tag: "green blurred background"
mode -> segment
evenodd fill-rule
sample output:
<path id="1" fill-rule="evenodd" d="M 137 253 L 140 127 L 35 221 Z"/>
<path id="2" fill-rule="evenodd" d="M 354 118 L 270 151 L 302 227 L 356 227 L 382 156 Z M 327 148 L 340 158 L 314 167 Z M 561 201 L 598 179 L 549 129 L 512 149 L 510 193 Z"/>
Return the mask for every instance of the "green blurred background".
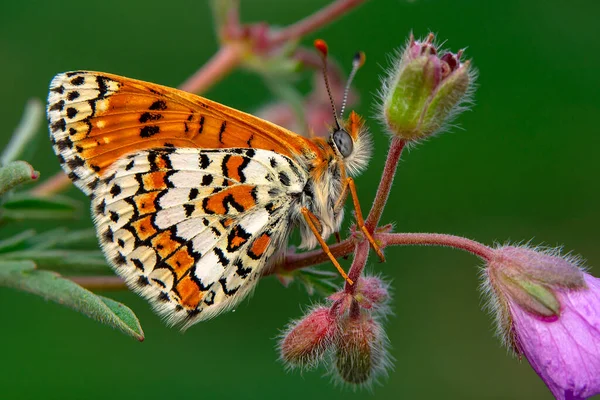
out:
<path id="1" fill-rule="evenodd" d="M 373 0 L 303 41 L 308 46 L 316 36 L 325 38 L 338 61 L 349 60 L 358 48 L 367 52 L 367 62 L 355 81 L 362 100 L 357 112 L 369 117 L 376 150 L 368 171 L 356 180 L 365 209 L 373 197 L 389 140 L 372 117 L 375 95 L 387 54 L 402 45 L 411 29 L 419 37 L 433 31 L 453 50 L 468 46 L 466 54 L 480 71 L 475 107 L 458 119 L 462 127 L 404 154 L 383 222 L 395 222 L 399 231 L 427 231 L 455 233 L 487 243 L 528 240 L 563 247 L 584 255 L 596 276 L 600 271 L 597 227 L 600 223 L 598 171 L 600 88 L 599 1 L 529 0 L 478 1 L 437 0 L 403 1 Z M 354 392 L 333 387 L 322 370 L 305 373 L 287 373 L 277 359 L 276 336 L 291 318 L 298 318 L 308 304 L 319 301 L 297 286 L 285 289 L 273 278 L 264 279 L 252 299 L 243 303 L 236 311 L 197 325 L 184 333 L 166 327 L 142 299 L 127 291 L 107 294 L 131 307 L 140 318 L 147 338 L 143 344 L 60 306 L 20 292 L 0 288 L 1 346 L 0 399 L 245 398 L 333 399 L 376 398 L 550 399 L 551 395 L 526 363 L 509 357 L 492 334 L 492 321 L 481 309 L 476 258 L 456 250 L 432 248 L 389 248 L 385 265 L 371 258 L 371 269 L 393 280 L 395 315 L 386 324 L 396 368 L 375 390 Z M 0 7 L 0 117 L 3 122 L 0 145 L 5 145 L 29 97 L 45 98 L 49 80 L 58 72 L 75 69 L 107 71 L 176 87 L 205 62 L 217 48 L 207 1 L 66 1 L 1 1 Z M 248 112 L 273 99 L 259 76 L 238 70 L 204 95 Z M 244 0 L 241 6 L 244 21 L 264 21 L 286 26 L 326 4 L 325 0 L 282 1 Z M 30 162 L 47 178 L 60 168 L 42 129 Z M 80 220 L 63 222 L 68 228 L 92 226 L 87 213 Z M 85 202 L 84 196 L 73 188 L 67 193 Z M 2 239 L 26 225 L 2 231 Z"/>

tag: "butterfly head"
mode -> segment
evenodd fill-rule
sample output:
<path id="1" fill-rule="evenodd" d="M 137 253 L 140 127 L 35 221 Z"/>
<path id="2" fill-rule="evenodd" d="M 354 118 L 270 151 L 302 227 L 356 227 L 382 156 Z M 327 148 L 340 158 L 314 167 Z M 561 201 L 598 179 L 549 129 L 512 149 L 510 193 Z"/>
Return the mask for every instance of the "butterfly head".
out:
<path id="1" fill-rule="evenodd" d="M 347 82 L 345 90 L 339 119 L 331 92 L 328 78 L 327 67 L 327 59 L 328 49 L 327 45 L 323 40 L 317 39 L 314 44 L 315 48 L 319 51 L 323 62 L 323 72 L 326 88 L 330 98 L 335 124 L 331 131 L 328 142 L 331 147 L 338 158 L 348 171 L 350 175 L 355 175 L 366 167 L 371 151 L 371 144 L 369 137 L 365 128 L 363 119 L 353 111 L 347 120 L 340 121 L 343 117 L 347 101 L 349 89 L 353 79 L 357 71 L 365 62 L 365 56 L 363 52 L 358 52 L 353 59 L 353 67 Z"/>
<path id="2" fill-rule="evenodd" d="M 335 126 L 331 131 L 328 142 L 333 149 L 335 154 L 343 163 L 350 175 L 355 176 L 366 167 L 371 154 L 372 147 L 370 137 L 364 125 L 364 120 L 356 113 L 352 111 L 348 119 L 341 122 L 340 126 Z"/>

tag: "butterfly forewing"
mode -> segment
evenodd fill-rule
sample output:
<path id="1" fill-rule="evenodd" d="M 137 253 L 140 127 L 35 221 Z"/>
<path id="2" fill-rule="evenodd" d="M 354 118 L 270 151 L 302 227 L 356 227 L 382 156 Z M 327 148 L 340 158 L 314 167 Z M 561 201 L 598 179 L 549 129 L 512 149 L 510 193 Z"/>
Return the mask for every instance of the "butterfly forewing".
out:
<path id="1" fill-rule="evenodd" d="M 228 148 L 250 148 L 270 150 L 290 157 L 308 152 L 318 152 L 314 144 L 309 140 L 271 123 L 204 98 L 171 88 L 109 74 L 85 71 L 77 71 L 57 75 L 51 82 L 48 104 L 48 113 L 51 135 L 55 150 L 64 169 L 74 182 L 87 194 L 92 194 L 97 176 L 102 176 L 115 161 L 127 154 L 141 150 L 164 147 L 187 148 L 192 147 L 209 149 Z"/>
<path id="2" fill-rule="evenodd" d="M 296 194 L 301 193 L 307 179 L 299 170 L 290 167 L 291 160 L 274 152 L 250 149 L 204 150 L 190 148 L 178 149 L 163 148 L 134 153 L 118 161 L 107 171 L 108 175 L 96 188 L 92 206 L 95 213 L 95 222 L 103 249 L 119 274 L 126 279 L 128 284 L 148 298 L 157 310 L 172 322 L 187 325 L 212 316 L 238 303 L 254 286 L 268 259 L 281 249 L 290 227 L 289 210 Z M 288 177 L 283 185 L 280 179 L 282 174 Z"/>

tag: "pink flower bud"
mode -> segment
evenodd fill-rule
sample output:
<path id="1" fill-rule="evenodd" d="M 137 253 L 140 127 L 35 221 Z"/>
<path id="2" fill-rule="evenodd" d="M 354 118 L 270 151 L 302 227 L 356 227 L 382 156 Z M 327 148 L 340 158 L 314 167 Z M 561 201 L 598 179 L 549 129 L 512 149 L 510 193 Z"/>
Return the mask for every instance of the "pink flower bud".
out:
<path id="1" fill-rule="evenodd" d="M 321 359 L 326 351 L 330 346 L 334 337 L 337 332 L 337 324 L 334 318 L 330 314 L 330 310 L 325 307 L 317 307 L 302 319 L 291 323 L 287 330 L 284 334 L 280 343 L 281 359 L 291 368 L 299 367 L 304 368 L 310 368 L 315 366 Z"/>
<path id="2" fill-rule="evenodd" d="M 386 306 L 390 298 L 389 289 L 388 285 L 381 279 L 375 276 L 364 276 L 359 279 L 357 283 L 357 287 L 355 291 L 355 298 L 363 308 L 369 309 L 373 308 L 378 309 Z"/>
<path id="3" fill-rule="evenodd" d="M 494 259 L 490 261 L 485 271 L 487 289 L 490 296 L 490 307 L 496 315 L 498 330 L 505 343 L 519 355 L 523 354 L 557 399 L 584 399 L 600 392 L 600 280 L 582 271 L 577 265 L 577 260 L 562 257 L 555 251 L 542 252 L 523 247 L 506 246 L 497 249 Z"/>
<path id="4" fill-rule="evenodd" d="M 345 318 L 340 324 L 340 334 L 336 337 L 335 368 L 334 374 L 342 382 L 353 385 L 369 384 L 380 375 L 385 372 L 389 364 L 389 357 L 387 353 L 387 338 L 380 324 L 367 313 L 363 313 L 356 318 Z"/>

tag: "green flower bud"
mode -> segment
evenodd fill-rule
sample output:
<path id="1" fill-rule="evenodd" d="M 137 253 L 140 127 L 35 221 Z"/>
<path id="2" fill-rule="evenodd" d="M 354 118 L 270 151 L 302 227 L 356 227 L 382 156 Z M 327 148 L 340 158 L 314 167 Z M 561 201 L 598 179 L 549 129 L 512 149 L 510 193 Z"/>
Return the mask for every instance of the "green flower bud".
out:
<path id="1" fill-rule="evenodd" d="M 542 251 L 525 247 L 513 246 L 503 246 L 496 249 L 493 257 L 486 266 L 484 286 L 489 294 L 489 305 L 496 317 L 499 335 L 507 346 L 519 353 L 518 344 L 514 337 L 513 319 L 511 315 L 518 309 L 523 311 L 533 318 L 548 322 L 558 320 L 561 316 L 564 304 L 561 304 L 560 293 L 570 290 L 581 290 L 586 288 L 584 274 L 577 264 L 577 259 L 561 256 L 558 251 Z"/>
<path id="2" fill-rule="evenodd" d="M 425 138 L 443 130 L 456 115 L 465 108 L 461 106 L 469 99 L 475 75 L 469 61 L 461 63 L 462 50 L 455 54 L 447 52 L 439 57 L 437 48 L 432 43 L 434 37 L 432 33 L 424 42 L 417 41 L 411 36 L 409 43 L 383 85 L 382 96 L 381 117 L 391 133 L 404 139 L 413 141 Z"/>
<path id="3" fill-rule="evenodd" d="M 387 350 L 387 337 L 380 323 L 367 313 L 362 313 L 354 318 L 352 317 L 346 318 L 340 322 L 340 332 L 336 340 L 336 348 L 334 356 L 333 375 L 338 382 L 356 387 L 361 386 L 368 386 L 380 376 L 385 374 L 390 365 L 390 360 Z"/>

